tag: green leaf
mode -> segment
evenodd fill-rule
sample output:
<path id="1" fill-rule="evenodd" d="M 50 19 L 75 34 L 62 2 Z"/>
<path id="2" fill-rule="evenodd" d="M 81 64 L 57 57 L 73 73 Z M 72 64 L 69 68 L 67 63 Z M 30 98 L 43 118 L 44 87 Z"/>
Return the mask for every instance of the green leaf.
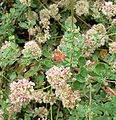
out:
<path id="1" fill-rule="evenodd" d="M 101 74 L 105 74 L 107 69 L 104 63 L 98 63 L 95 67 L 95 69 L 96 73 Z"/>
<path id="2" fill-rule="evenodd" d="M 54 65 L 52 61 L 51 60 L 47 60 L 47 58 L 44 63 L 47 67 L 52 67 Z"/>
<path id="3" fill-rule="evenodd" d="M 80 70 L 80 74 L 84 77 L 86 77 L 88 73 L 86 69 L 87 68 L 81 67 Z"/>
<path id="4" fill-rule="evenodd" d="M 80 58 L 79 56 L 78 62 L 80 66 L 84 66 L 86 64 L 86 60 L 85 57 L 81 56 Z"/>
<path id="5" fill-rule="evenodd" d="M 83 84 L 76 80 L 76 81 L 73 82 L 73 90 L 81 90 L 84 86 L 84 84 Z"/>
<path id="6" fill-rule="evenodd" d="M 16 73 L 14 71 L 11 75 L 10 73 L 10 79 L 13 80 L 17 77 Z"/>
<path id="7" fill-rule="evenodd" d="M 49 53 L 46 49 L 45 51 L 44 49 L 43 54 L 45 57 L 49 57 L 50 55 L 50 51 Z"/>
<path id="8" fill-rule="evenodd" d="M 24 22 L 20 22 L 22 23 L 18 23 L 20 24 L 18 25 L 24 29 L 28 29 L 28 25 Z"/>

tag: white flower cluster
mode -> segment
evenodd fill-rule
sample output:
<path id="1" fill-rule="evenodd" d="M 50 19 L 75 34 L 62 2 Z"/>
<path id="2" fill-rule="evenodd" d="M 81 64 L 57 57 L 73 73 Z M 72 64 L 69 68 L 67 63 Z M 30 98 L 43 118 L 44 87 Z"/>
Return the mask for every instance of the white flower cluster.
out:
<path id="1" fill-rule="evenodd" d="M 112 54 L 116 53 L 116 42 L 113 42 L 109 44 L 109 53 Z"/>
<path id="2" fill-rule="evenodd" d="M 108 40 L 108 36 L 106 35 L 104 34 L 106 34 L 106 30 L 104 26 L 102 25 L 104 24 L 96 24 L 98 25 L 93 25 L 92 28 L 87 31 L 86 35 L 86 39 L 84 43 L 83 49 L 89 49 L 85 52 L 85 56 L 90 56 L 91 54 L 92 53 L 93 53 L 95 49 L 103 45 L 104 45 L 104 43 Z"/>
<path id="3" fill-rule="evenodd" d="M 70 85 L 67 84 L 66 81 L 67 80 L 71 77 L 72 73 L 71 74 L 70 69 L 69 67 L 65 68 L 62 66 L 61 67 L 53 66 L 53 67 L 49 69 L 46 73 L 47 76 L 46 77 L 48 81 L 55 90 L 56 97 L 58 97 L 62 102 L 64 107 L 71 108 L 73 109 L 75 106 L 75 102 L 78 101 L 76 102 L 80 101 L 80 99 L 79 92 L 74 91 L 76 92 L 74 92 L 72 91 Z"/>
<path id="4" fill-rule="evenodd" d="M 48 92 L 50 91 L 47 92 L 39 91 L 34 93 L 34 98 L 37 102 L 42 103 L 42 102 L 45 103 L 50 103 L 50 105 L 53 105 L 56 101 L 56 99 L 55 94 Z"/>
<path id="5" fill-rule="evenodd" d="M 35 41 L 30 41 L 26 43 L 25 44 L 24 49 L 22 51 L 23 54 L 27 54 L 29 50 L 31 51 L 32 55 L 36 58 L 41 57 L 42 53 L 42 51 L 38 45 Z"/>
<path id="6" fill-rule="evenodd" d="M 105 4 L 102 9 L 103 14 L 107 16 L 109 18 L 110 18 L 116 15 L 116 5 L 112 5 L 114 4 L 110 1 L 109 2 L 105 2 Z"/>
<path id="7" fill-rule="evenodd" d="M 19 80 L 18 81 L 18 82 L 13 81 L 10 85 L 10 96 L 11 102 L 12 104 L 16 104 L 21 106 L 25 104 L 26 105 L 33 99 L 33 95 L 34 91 L 33 87 L 35 86 L 35 83 L 32 82 L 24 78 L 25 79 Z"/>
<path id="8" fill-rule="evenodd" d="M 56 4 L 52 4 L 49 6 L 49 10 L 50 16 L 52 16 L 55 20 L 59 20 L 61 16 L 59 16 L 61 15 L 57 13 L 59 12 L 58 5 Z"/>
<path id="9" fill-rule="evenodd" d="M 31 0 L 20 0 L 21 3 L 25 5 L 30 6 L 31 4 Z"/>
<path id="10" fill-rule="evenodd" d="M 0 51 L 3 52 L 4 52 L 4 51 L 6 48 L 9 49 L 11 45 L 11 42 L 9 41 L 5 41 L 5 44 L 1 47 Z"/>
<path id="11" fill-rule="evenodd" d="M 47 76 L 46 77 L 48 81 L 54 89 L 57 85 L 62 85 L 65 81 L 71 77 L 72 73 L 70 71 L 70 67 L 64 68 L 64 66 L 59 67 L 55 66 L 53 66 L 53 67 L 49 69 L 46 73 Z"/>
<path id="12" fill-rule="evenodd" d="M 83 15 L 87 15 L 89 12 L 89 2 L 86 0 L 80 0 L 79 2 L 78 0 L 75 6 L 76 14 L 80 16 Z"/>

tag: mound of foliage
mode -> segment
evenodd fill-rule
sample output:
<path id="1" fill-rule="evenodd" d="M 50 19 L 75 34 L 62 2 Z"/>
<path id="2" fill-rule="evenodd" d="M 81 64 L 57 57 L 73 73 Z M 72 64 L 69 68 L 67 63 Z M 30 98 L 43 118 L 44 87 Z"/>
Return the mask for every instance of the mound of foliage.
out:
<path id="1" fill-rule="evenodd" d="M 89 120 L 116 120 L 116 17 L 116 0 L 104 1 L 106 0 L 1 0 L 0 5 L 0 120 Z"/>

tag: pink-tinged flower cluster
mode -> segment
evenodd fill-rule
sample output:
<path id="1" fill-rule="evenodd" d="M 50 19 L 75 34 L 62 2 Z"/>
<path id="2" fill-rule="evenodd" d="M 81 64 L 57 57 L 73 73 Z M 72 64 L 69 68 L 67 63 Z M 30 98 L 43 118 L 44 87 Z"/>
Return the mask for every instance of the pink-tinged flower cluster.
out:
<path id="1" fill-rule="evenodd" d="M 36 84 L 32 82 L 24 78 L 25 79 L 19 80 L 18 81 L 18 82 L 13 81 L 10 85 L 10 95 L 11 103 L 16 104 L 22 105 L 21 106 L 25 104 L 26 106 L 33 98 L 34 88 L 33 88 L 35 85 Z"/>
<path id="2" fill-rule="evenodd" d="M 76 92 L 74 92 L 72 91 L 70 85 L 66 83 L 66 79 L 67 81 L 71 76 L 72 74 L 69 67 L 65 68 L 62 66 L 60 67 L 54 66 L 46 72 L 47 77 L 46 75 L 46 77 L 48 81 L 51 85 L 53 89 L 55 89 L 56 98 L 57 96 L 62 102 L 64 107 L 71 108 L 73 109 L 75 107 L 75 103 L 76 101 L 79 102 L 80 100 L 79 92 L 74 91 Z"/>
<path id="3" fill-rule="evenodd" d="M 42 50 L 41 49 L 35 41 L 30 41 L 26 43 L 25 44 L 24 49 L 22 51 L 23 54 L 27 54 L 29 50 L 31 51 L 32 55 L 36 58 L 41 57 L 42 53 Z"/>
<path id="4" fill-rule="evenodd" d="M 95 49 L 105 44 L 105 43 L 108 39 L 108 36 L 104 34 L 106 34 L 106 30 L 104 26 L 102 25 L 104 24 L 96 24 L 98 25 L 93 25 L 91 29 L 88 30 L 86 36 L 85 37 L 86 39 L 84 43 L 83 49 L 86 50 L 87 49 L 86 53 L 85 51 L 85 56 L 90 56 L 91 54 L 92 53 L 93 53 Z"/>
<path id="5" fill-rule="evenodd" d="M 46 73 L 47 76 L 46 77 L 48 81 L 54 89 L 57 85 L 62 85 L 64 82 L 70 78 L 72 74 L 70 70 L 70 67 L 64 68 L 64 66 L 59 67 L 55 66 L 53 66 L 53 67 L 49 69 Z"/>
<path id="6" fill-rule="evenodd" d="M 105 2 L 105 4 L 103 8 L 102 9 L 103 14 L 105 15 L 109 18 L 110 18 L 116 15 L 116 5 L 112 5 L 114 4 L 110 1 L 109 2 Z"/>

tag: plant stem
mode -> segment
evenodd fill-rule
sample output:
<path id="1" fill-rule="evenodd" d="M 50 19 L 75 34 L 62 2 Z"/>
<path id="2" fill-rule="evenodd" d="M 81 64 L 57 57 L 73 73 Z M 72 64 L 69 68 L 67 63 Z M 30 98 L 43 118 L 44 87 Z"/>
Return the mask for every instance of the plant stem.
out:
<path id="1" fill-rule="evenodd" d="M 60 101 L 57 112 L 56 120 L 58 120 L 60 107 L 61 105 L 61 101 Z"/>
<path id="2" fill-rule="evenodd" d="M 53 120 L 52 111 L 52 104 L 50 108 L 51 110 L 51 120 Z M 52 92 L 52 86 L 51 88 L 51 94 Z"/>
<path id="3" fill-rule="evenodd" d="M 91 105 L 91 82 L 89 82 L 90 92 L 90 96 L 89 105 Z M 89 113 L 89 120 L 91 120 L 91 113 Z"/>
<path id="4" fill-rule="evenodd" d="M 34 91 L 39 91 L 44 90 L 52 86 L 50 85 L 46 87 L 41 89 L 36 90 Z"/>
<path id="5" fill-rule="evenodd" d="M 73 0 L 70 0 L 71 6 L 71 10 L 72 22 L 72 29 L 73 31 L 73 26 L 74 20 L 73 22 L 74 18 L 73 20 L 74 15 L 73 4 Z"/>
<path id="6" fill-rule="evenodd" d="M 82 22 L 90 28 L 92 27 L 89 25 L 83 20 L 78 16 L 77 16 Z"/>
<path id="7" fill-rule="evenodd" d="M 30 7 L 28 5 L 28 15 L 29 19 L 28 17 L 29 21 L 29 42 L 31 38 L 30 37 L 30 24 L 31 26 L 30 21 Z"/>

